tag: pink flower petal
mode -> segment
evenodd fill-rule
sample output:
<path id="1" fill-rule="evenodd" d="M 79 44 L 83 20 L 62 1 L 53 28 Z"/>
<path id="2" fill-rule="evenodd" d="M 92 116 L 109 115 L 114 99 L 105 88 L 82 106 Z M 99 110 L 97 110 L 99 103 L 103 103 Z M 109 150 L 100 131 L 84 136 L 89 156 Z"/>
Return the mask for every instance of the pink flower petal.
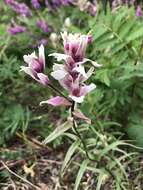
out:
<path id="1" fill-rule="evenodd" d="M 61 106 L 62 105 L 67 106 L 71 106 L 71 102 L 64 98 L 64 97 L 63 97 L 58 96 L 54 97 L 48 100 L 40 102 L 40 106 L 41 105 L 46 103 L 49 104 L 53 106 Z"/>
<path id="2" fill-rule="evenodd" d="M 36 80 L 36 77 L 37 73 L 29 67 L 21 66 L 20 69 L 21 67 L 20 71 L 24 71 L 25 73 L 29 75 L 34 79 Z"/>
<path id="3" fill-rule="evenodd" d="M 42 73 L 37 73 L 37 76 L 39 79 L 38 83 L 39 82 L 44 85 L 45 85 L 45 86 L 49 84 L 49 80 L 48 76 Z"/>
<path id="4" fill-rule="evenodd" d="M 96 85 L 92 83 L 90 85 L 86 85 L 82 87 L 81 88 L 80 95 L 83 96 L 84 96 L 88 93 L 96 88 Z"/>

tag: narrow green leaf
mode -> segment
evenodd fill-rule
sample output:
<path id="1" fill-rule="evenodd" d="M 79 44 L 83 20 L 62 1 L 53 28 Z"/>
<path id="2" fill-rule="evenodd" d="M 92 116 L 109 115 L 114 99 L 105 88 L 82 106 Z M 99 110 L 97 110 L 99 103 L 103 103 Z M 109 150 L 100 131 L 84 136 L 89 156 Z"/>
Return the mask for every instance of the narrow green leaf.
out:
<path id="1" fill-rule="evenodd" d="M 88 160 L 84 160 L 81 165 L 77 175 L 75 183 L 74 190 L 78 190 L 79 186 L 80 183 L 84 173 L 86 171 L 87 167 L 87 166 L 89 162 Z"/>
<path id="2" fill-rule="evenodd" d="M 70 123 L 69 122 L 65 122 L 65 123 L 59 126 L 42 142 L 45 144 L 46 144 L 54 140 L 58 137 L 62 135 L 63 135 L 63 133 L 72 127 Z"/>
<path id="3" fill-rule="evenodd" d="M 74 142 L 69 148 L 67 152 L 64 160 L 62 165 L 61 172 L 62 173 L 63 173 L 66 166 L 70 160 L 72 156 L 78 147 L 80 143 L 80 141 L 78 140 Z"/>
<path id="4" fill-rule="evenodd" d="M 135 25 L 135 22 L 134 21 L 130 19 L 129 21 L 129 18 L 126 22 L 125 21 L 123 25 L 122 23 L 122 27 L 121 25 L 119 32 L 119 36 L 123 39 L 127 39 L 126 38 L 130 33 L 130 32 Z"/>
<path id="5" fill-rule="evenodd" d="M 97 39 L 103 37 L 106 33 L 108 33 L 107 29 L 103 27 L 102 28 L 99 24 L 99 26 L 96 26 L 95 28 L 94 31 L 95 29 L 95 34 L 93 36 L 93 40 L 99 40 Z M 96 28 L 96 27 L 99 29 L 97 31 Z"/>
<path id="6" fill-rule="evenodd" d="M 98 180 L 96 190 L 100 190 L 101 188 L 102 183 L 104 179 L 105 174 L 106 175 L 102 169 L 98 177 Z"/>
<path id="7" fill-rule="evenodd" d="M 135 28 L 137 29 L 130 35 L 128 35 L 130 36 L 125 39 L 129 42 L 134 40 L 140 37 L 143 37 L 143 27 L 138 28 L 140 29 Z"/>
<path id="8" fill-rule="evenodd" d="M 100 153 L 100 158 L 110 151 L 111 150 L 116 150 L 114 149 L 120 145 L 124 145 L 124 142 L 120 141 L 116 141 L 114 142 L 103 149 Z"/>

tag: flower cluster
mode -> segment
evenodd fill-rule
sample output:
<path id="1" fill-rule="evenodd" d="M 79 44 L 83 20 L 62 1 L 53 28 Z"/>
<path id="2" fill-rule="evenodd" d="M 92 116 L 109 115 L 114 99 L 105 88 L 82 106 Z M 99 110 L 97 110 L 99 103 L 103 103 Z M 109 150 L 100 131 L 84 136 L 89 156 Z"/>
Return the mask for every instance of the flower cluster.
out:
<path id="1" fill-rule="evenodd" d="M 14 0 L 5 0 L 6 4 L 10 6 L 16 13 L 18 13 L 23 16 L 31 16 L 32 15 L 31 11 L 28 6 L 24 3 L 20 3 Z"/>
<path id="2" fill-rule="evenodd" d="M 43 20 L 39 19 L 37 22 L 37 26 L 44 32 L 46 33 L 50 31 L 50 27 L 48 25 L 45 20 Z"/>
<path id="3" fill-rule="evenodd" d="M 72 34 L 68 34 L 65 31 L 62 35 L 63 40 L 64 44 L 64 50 L 65 54 L 54 53 L 49 55 L 49 56 L 53 56 L 57 58 L 58 61 L 64 60 L 66 62 L 63 64 L 57 64 L 57 63 L 53 65 L 53 72 L 50 74 L 58 81 L 62 87 L 68 91 L 69 95 L 70 98 L 76 102 L 80 103 L 83 102 L 84 96 L 89 92 L 95 88 L 95 84 L 85 85 L 84 83 L 91 75 L 93 72 L 93 67 L 91 67 L 91 68 L 87 73 L 85 72 L 84 63 L 89 60 L 85 58 L 85 54 L 86 48 L 88 44 L 91 40 L 91 35 Z"/>
<path id="4" fill-rule="evenodd" d="M 13 24 L 10 26 L 9 26 L 7 30 L 9 34 L 14 35 L 19 34 L 17 33 L 22 33 L 26 31 L 26 28 L 23 26 L 18 25 L 15 23 Z"/>
<path id="5" fill-rule="evenodd" d="M 136 10 L 136 15 L 137 17 L 141 17 L 142 15 L 142 10 L 140 6 L 138 6 Z"/>
<path id="6" fill-rule="evenodd" d="M 50 0 L 45 0 L 45 3 L 47 7 L 51 10 L 59 8 L 61 6 L 66 6 L 71 4 L 74 0 L 54 0 L 48 1 Z"/>
<path id="7" fill-rule="evenodd" d="M 32 6 L 36 9 L 40 9 L 41 5 L 40 7 L 40 4 L 38 0 L 31 0 L 31 2 Z"/>
<path id="8" fill-rule="evenodd" d="M 51 72 L 51 76 L 58 81 L 61 86 L 68 92 L 68 96 L 67 98 L 59 96 L 57 96 L 49 100 L 41 102 L 42 105 L 42 103 L 46 103 L 50 104 L 54 106 L 63 105 L 71 105 L 71 104 L 70 100 L 78 103 L 82 103 L 86 94 L 96 88 L 95 84 L 91 83 L 90 85 L 86 85 L 85 82 L 93 73 L 94 71 L 94 67 L 91 67 L 86 73 L 85 68 L 85 62 L 89 61 L 95 66 L 100 67 L 100 65 L 93 61 L 89 59 L 85 58 L 85 54 L 87 46 L 92 40 L 91 34 L 86 35 L 76 34 L 69 34 L 65 32 L 61 34 L 63 39 L 64 50 L 64 54 L 58 53 L 53 53 L 48 56 L 54 56 L 57 60 L 58 61 L 64 61 L 64 63 L 62 64 L 54 63 L 53 67 L 53 71 Z M 43 48 L 42 44 L 39 48 L 39 57 L 35 56 L 35 52 L 30 55 L 26 55 L 24 56 L 24 60 L 28 65 L 28 67 L 22 66 L 21 69 L 22 70 L 28 74 L 33 78 L 40 83 L 44 85 L 48 85 L 51 87 L 52 85 L 48 77 L 44 74 L 43 74 L 45 66 L 44 46 Z"/>

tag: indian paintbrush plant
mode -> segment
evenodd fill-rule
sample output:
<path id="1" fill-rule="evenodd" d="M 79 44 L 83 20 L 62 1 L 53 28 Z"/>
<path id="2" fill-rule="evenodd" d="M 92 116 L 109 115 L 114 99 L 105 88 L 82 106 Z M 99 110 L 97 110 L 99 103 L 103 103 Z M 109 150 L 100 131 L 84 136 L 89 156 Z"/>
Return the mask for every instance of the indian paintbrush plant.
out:
<path id="1" fill-rule="evenodd" d="M 29 75 L 38 82 L 43 85 L 49 87 L 57 93 L 57 96 L 51 98 L 45 101 L 40 102 L 40 105 L 45 104 L 49 104 L 53 106 L 68 106 L 70 111 L 70 122 L 72 122 L 73 131 L 76 136 L 80 139 L 83 144 L 87 158 L 92 161 L 97 161 L 92 158 L 88 153 L 86 145 L 80 134 L 77 129 L 77 125 L 76 118 L 84 120 L 89 124 L 91 124 L 91 120 L 82 113 L 81 110 L 77 109 L 77 104 L 83 102 L 86 95 L 90 92 L 96 88 L 96 85 L 92 83 L 88 85 L 85 84 L 85 81 L 90 78 L 94 71 L 94 67 L 100 67 L 101 65 L 96 63 L 96 62 L 89 59 L 85 58 L 85 54 L 87 46 L 92 42 L 92 37 L 90 33 L 86 35 L 78 34 L 79 33 L 73 34 L 69 34 L 65 32 L 61 34 L 63 40 L 64 50 L 64 54 L 60 53 L 53 53 L 48 56 L 53 56 L 59 61 L 64 61 L 63 64 L 54 63 L 53 67 L 53 71 L 51 72 L 51 76 L 58 81 L 61 86 L 68 92 L 68 96 L 64 95 L 59 89 L 55 88 L 48 76 L 44 74 L 45 66 L 45 60 L 44 47 L 42 44 L 39 48 L 39 55 L 37 56 L 34 52 L 29 55 L 24 55 L 24 60 L 28 66 L 21 66 L 21 71 L 23 71 Z M 91 62 L 93 66 L 86 72 L 85 69 L 85 62 Z M 112 172 L 105 167 L 109 173 L 113 176 Z"/>
<path id="2" fill-rule="evenodd" d="M 67 124 L 71 127 L 66 128 L 66 130 L 72 128 L 72 133 L 78 138 L 82 145 L 86 156 L 86 159 L 92 162 L 96 162 L 97 166 L 104 167 L 105 171 L 114 179 L 116 179 L 116 177 L 108 167 L 102 165 L 98 159 L 88 152 L 88 148 L 85 141 L 82 136 L 78 130 L 78 124 L 77 120 L 83 120 L 90 125 L 92 121 L 88 117 L 84 115 L 80 109 L 77 109 L 77 104 L 82 104 L 86 95 L 90 92 L 96 88 L 96 85 L 92 83 L 87 85 L 85 83 L 91 76 L 94 72 L 94 67 L 100 67 L 101 65 L 85 57 L 86 49 L 88 45 L 92 42 L 92 36 L 89 32 L 86 36 L 78 33 L 74 34 L 65 32 L 61 34 L 63 40 L 64 50 L 64 54 L 60 53 L 53 53 L 48 56 L 55 57 L 59 61 L 63 61 L 63 63 L 57 64 L 59 63 L 54 63 L 51 75 L 63 88 L 67 93 L 67 95 L 59 89 L 54 86 L 51 81 L 49 76 L 44 74 L 45 66 L 45 62 L 44 47 L 42 44 L 39 48 L 39 55 L 37 56 L 34 51 L 31 55 L 24 55 L 24 60 L 28 66 L 21 66 L 21 71 L 23 71 L 29 75 L 38 82 L 44 86 L 49 87 L 57 93 L 57 96 L 51 98 L 45 101 L 40 102 L 40 105 L 44 104 L 48 104 L 54 106 L 64 106 L 69 107 L 69 111 L 70 115 L 69 115 Z M 85 68 L 86 62 L 90 62 L 93 65 L 87 72 Z M 44 143 L 48 143 L 51 137 L 46 137 L 49 139 L 45 139 Z M 58 128 L 56 132 L 57 134 L 59 129 Z"/>
<path id="3" fill-rule="evenodd" d="M 1 145 L 13 137 L 17 132 L 21 134 L 24 133 L 28 137 L 38 132 L 38 137 L 45 140 L 42 142 L 46 144 L 52 142 L 53 147 L 60 146 L 60 152 L 65 154 L 61 168 L 62 186 L 70 173 L 73 181 L 76 177 L 74 190 L 81 189 L 88 189 L 83 187 L 88 175 L 91 180 L 92 185 L 91 189 L 110 189 L 108 184 L 112 183 L 115 189 L 130 189 L 130 183 L 134 182 L 132 176 L 142 176 L 142 172 L 131 172 L 139 166 L 135 161 L 137 156 L 133 154 L 132 149 L 128 149 L 127 144 L 129 138 L 128 134 L 135 140 L 142 141 L 142 123 L 141 119 L 142 113 L 142 44 L 143 33 L 141 9 L 132 7 L 130 8 L 123 6 L 111 12 L 107 11 L 106 16 L 102 11 L 98 11 L 95 18 L 91 17 L 84 12 L 76 14 L 78 10 L 66 8 L 60 22 L 58 17 L 54 17 L 54 13 L 42 12 L 44 4 L 39 1 L 40 7 L 35 4 L 36 10 L 32 12 L 32 16 L 26 16 L 20 15 L 11 20 L 12 25 L 9 25 L 8 32 L 13 35 L 24 32 L 23 33 L 13 37 L 8 36 L 8 39 L 4 36 L 0 43 L 5 45 L 1 52 L 2 63 L 1 66 L 1 82 L 3 90 L 1 96 L 1 125 L 0 130 L 2 131 L 0 139 Z M 32 54 L 24 56 L 25 65 L 20 68 L 40 84 L 38 85 L 34 82 L 25 84 L 24 75 L 18 74 L 21 57 L 30 47 L 31 42 L 27 39 L 34 39 L 32 45 L 37 48 L 39 45 L 39 55 L 31 50 Z M 76 33 L 85 33 L 92 28 L 93 34 L 88 33 L 87 35 L 62 33 L 64 45 L 64 53 L 62 53 L 59 43 L 61 39 L 58 34 L 59 28 L 60 24 L 60 31 L 65 31 Z M 141 189 L 139 185 L 141 180 L 137 180 L 131 189 Z M 103 65 L 95 71 L 95 66 L 101 66 L 94 62 L 84 57 L 88 57 Z M 45 61 L 44 45 L 47 52 L 52 53 Z M 33 154 L 33 150 L 28 148 L 27 154 Z M 61 159 L 60 154 L 55 157 L 57 162 Z M 50 40 L 55 48 L 51 48 L 48 40 Z M 37 106 L 37 102 L 41 102 L 40 105 L 46 104 L 43 107 Z M 88 56 L 84 55 L 88 45 Z M 55 91 L 51 99 L 51 89 Z M 10 18 L 19 14 L 10 14 Z M 33 28 L 36 33 L 35 38 L 32 38 L 34 34 Z M 31 23 L 33 16 L 36 18 Z M 15 42 L 16 37 L 20 40 Z M 47 101 L 45 96 L 50 97 Z M 4 23 L 6 29 L 8 24 Z M 52 52 L 49 49 L 56 49 Z M 30 3 L 26 3 L 30 8 Z M 51 67 L 51 62 L 53 66 L 53 70 Z M 46 158 L 50 156 L 47 153 Z M 41 10 L 41 18 L 39 13 Z M 79 20 L 80 23 L 76 25 Z M 95 83 L 97 87 L 95 90 Z M 34 91 L 35 96 L 32 95 Z"/>

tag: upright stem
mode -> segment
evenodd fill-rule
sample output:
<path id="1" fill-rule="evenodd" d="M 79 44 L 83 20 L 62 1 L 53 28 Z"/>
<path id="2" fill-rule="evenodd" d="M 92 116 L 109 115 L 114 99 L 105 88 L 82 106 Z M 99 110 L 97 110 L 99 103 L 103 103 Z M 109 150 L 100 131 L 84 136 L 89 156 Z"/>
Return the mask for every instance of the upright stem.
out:
<path id="1" fill-rule="evenodd" d="M 64 95 L 64 94 L 51 84 L 48 84 L 49 87 L 60 95 L 66 99 L 71 102 L 71 100 L 69 100 L 69 98 Z"/>
<path id="2" fill-rule="evenodd" d="M 81 141 L 85 150 L 86 155 L 89 160 L 94 161 L 96 161 L 91 158 L 90 157 L 88 153 L 88 152 L 86 144 L 82 138 L 80 134 L 77 129 L 76 121 L 75 121 L 73 112 L 74 112 L 75 103 L 73 100 L 71 108 L 71 115 L 73 119 L 73 128 L 76 133 L 77 136 Z"/>
<path id="3" fill-rule="evenodd" d="M 83 145 L 85 152 L 86 156 L 89 160 L 97 163 L 98 166 L 100 163 L 99 161 L 90 157 L 86 144 L 84 140 L 81 135 L 77 129 L 76 120 L 75 122 L 73 111 L 74 113 L 75 103 L 73 100 L 71 107 L 71 115 L 73 119 L 73 128 L 76 134 L 76 135 L 80 140 Z M 112 172 L 112 171 L 105 166 L 104 165 L 105 170 L 115 179 L 117 178 L 115 176 Z"/>

